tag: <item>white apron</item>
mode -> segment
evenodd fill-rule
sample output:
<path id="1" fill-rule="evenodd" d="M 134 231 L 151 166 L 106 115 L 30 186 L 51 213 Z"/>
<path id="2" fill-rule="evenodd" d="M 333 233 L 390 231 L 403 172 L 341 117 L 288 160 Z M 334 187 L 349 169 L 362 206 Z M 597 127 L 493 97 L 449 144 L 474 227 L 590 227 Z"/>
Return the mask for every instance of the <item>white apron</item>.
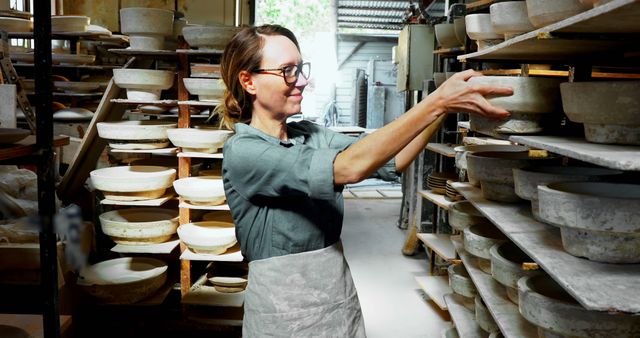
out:
<path id="1" fill-rule="evenodd" d="M 343 254 L 341 241 L 329 247 L 313 251 L 274 257 L 250 262 L 248 284 L 245 294 L 243 329 L 243 338 L 266 337 L 337 337 L 341 338 L 366 337 L 360 305 L 350 272 Z"/>

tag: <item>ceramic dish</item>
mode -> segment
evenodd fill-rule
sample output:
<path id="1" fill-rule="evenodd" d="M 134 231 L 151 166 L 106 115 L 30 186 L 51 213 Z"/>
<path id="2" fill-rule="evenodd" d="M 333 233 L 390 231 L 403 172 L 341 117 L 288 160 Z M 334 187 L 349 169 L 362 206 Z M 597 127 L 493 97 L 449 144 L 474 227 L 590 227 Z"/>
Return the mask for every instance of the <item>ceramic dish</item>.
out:
<path id="1" fill-rule="evenodd" d="M 226 199 L 222 180 L 218 178 L 205 176 L 198 176 L 179 179 L 173 182 L 173 186 L 177 193 L 184 199 L 192 204 L 201 205 L 219 205 L 224 203 Z"/>
<path id="2" fill-rule="evenodd" d="M 231 38 L 241 29 L 238 27 L 219 25 L 211 26 L 187 26 L 182 29 L 182 34 L 189 45 L 194 48 L 209 50 L 223 50 Z"/>
<path id="3" fill-rule="evenodd" d="M 53 121 L 85 121 L 92 120 L 94 116 L 93 112 L 87 109 L 83 108 L 67 108 L 56 111 L 53 115 Z"/>
<path id="4" fill-rule="evenodd" d="M 198 78 L 183 78 L 184 84 L 189 93 L 193 95 L 198 95 L 199 101 L 207 101 L 220 100 L 224 94 L 226 88 L 224 84 L 221 80 L 216 79 Z"/>
<path id="5" fill-rule="evenodd" d="M 130 8 L 124 8 L 120 9 L 121 32 L 129 35 L 130 48 L 138 50 L 163 50 L 165 37 L 173 34 L 174 11 L 155 8 L 138 8 L 132 7 Z"/>
<path id="6" fill-rule="evenodd" d="M 99 216 L 101 227 L 104 233 L 112 238 L 116 243 L 128 245 L 140 245 L 167 242 L 176 232 L 179 224 L 177 211 L 160 208 L 131 208 L 111 211 L 104 213 Z"/>
<path id="7" fill-rule="evenodd" d="M 168 137 L 174 145 L 181 147 L 183 151 L 191 152 L 214 153 L 219 149 L 223 147 L 224 143 L 233 133 L 232 131 L 224 130 L 199 129 L 189 128 L 177 128 L 167 130 Z"/>
<path id="8" fill-rule="evenodd" d="M 90 174 L 92 184 L 97 189 L 102 191 L 106 198 L 125 201 L 130 200 L 140 200 L 153 199 L 162 196 L 167 188 L 171 187 L 176 175 L 176 170 L 158 166 L 121 166 L 93 170 Z"/>
<path id="9" fill-rule="evenodd" d="M 69 93 L 86 93 L 95 91 L 101 88 L 101 83 L 97 82 L 78 82 L 54 81 L 54 88 L 61 91 Z"/>
<path id="10" fill-rule="evenodd" d="M 160 99 L 161 91 L 172 88 L 175 72 L 163 70 L 135 69 L 114 69 L 113 72 L 115 84 L 122 88 L 127 89 L 127 97 L 131 100 L 156 100 Z"/>
<path id="11" fill-rule="evenodd" d="M 235 227 L 233 223 L 217 222 L 195 222 L 181 225 L 178 229 L 178 234 L 181 240 L 193 251 L 197 253 L 220 255 L 236 244 Z"/>
<path id="12" fill-rule="evenodd" d="M 80 16 L 71 15 L 67 16 L 51 16 L 51 33 L 77 32 L 86 32 L 90 23 L 90 18 L 86 16 Z"/>
<path id="13" fill-rule="evenodd" d="M 145 120 L 141 121 L 127 121 L 101 122 L 97 123 L 97 128 L 99 136 L 109 141 L 110 148 L 118 149 L 153 149 L 164 148 L 169 145 L 167 130 L 176 127 L 177 123 L 157 120 Z"/>

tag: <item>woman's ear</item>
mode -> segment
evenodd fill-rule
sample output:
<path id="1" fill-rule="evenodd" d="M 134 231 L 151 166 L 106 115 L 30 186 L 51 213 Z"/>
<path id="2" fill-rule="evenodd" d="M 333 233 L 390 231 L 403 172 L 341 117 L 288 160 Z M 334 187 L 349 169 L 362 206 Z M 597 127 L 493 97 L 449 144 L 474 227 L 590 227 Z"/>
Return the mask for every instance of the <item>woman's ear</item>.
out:
<path id="1" fill-rule="evenodd" d="M 244 70 L 238 74 L 238 79 L 243 89 L 249 93 L 249 94 L 254 95 L 256 94 L 256 90 L 254 82 L 252 77 L 252 73 Z"/>

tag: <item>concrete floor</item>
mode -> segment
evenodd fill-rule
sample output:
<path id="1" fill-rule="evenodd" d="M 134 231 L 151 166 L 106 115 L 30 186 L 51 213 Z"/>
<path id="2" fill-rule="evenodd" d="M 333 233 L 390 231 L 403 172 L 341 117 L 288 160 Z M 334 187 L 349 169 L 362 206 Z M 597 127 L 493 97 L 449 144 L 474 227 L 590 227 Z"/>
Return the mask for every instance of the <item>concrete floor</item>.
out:
<path id="1" fill-rule="evenodd" d="M 448 313 L 437 310 L 433 302 L 425 299 L 414 277 L 428 275 L 428 264 L 424 252 L 414 257 L 403 256 L 401 252 L 407 231 L 397 228 L 396 224 L 399 215 L 401 199 L 347 199 L 345 203 L 345 216 L 342 237 L 346 257 L 351 269 L 361 304 L 368 338 L 409 337 L 440 337 L 443 329 L 450 326 Z"/>

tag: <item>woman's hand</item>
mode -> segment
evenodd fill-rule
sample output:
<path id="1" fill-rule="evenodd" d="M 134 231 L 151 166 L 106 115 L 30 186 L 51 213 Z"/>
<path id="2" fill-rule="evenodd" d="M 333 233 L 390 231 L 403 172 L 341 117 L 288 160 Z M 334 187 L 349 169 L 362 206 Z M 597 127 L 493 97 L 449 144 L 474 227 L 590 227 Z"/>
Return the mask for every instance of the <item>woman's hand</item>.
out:
<path id="1" fill-rule="evenodd" d="M 510 116 L 509 112 L 502 108 L 491 105 L 484 96 L 508 96 L 513 94 L 512 88 L 506 87 L 500 87 L 485 85 L 472 85 L 467 82 L 470 78 L 484 75 L 473 70 L 467 70 L 455 74 L 447 80 L 435 91 L 429 96 L 433 95 L 446 112 L 462 112 L 479 114 L 485 117 L 497 119 L 502 119 Z"/>

